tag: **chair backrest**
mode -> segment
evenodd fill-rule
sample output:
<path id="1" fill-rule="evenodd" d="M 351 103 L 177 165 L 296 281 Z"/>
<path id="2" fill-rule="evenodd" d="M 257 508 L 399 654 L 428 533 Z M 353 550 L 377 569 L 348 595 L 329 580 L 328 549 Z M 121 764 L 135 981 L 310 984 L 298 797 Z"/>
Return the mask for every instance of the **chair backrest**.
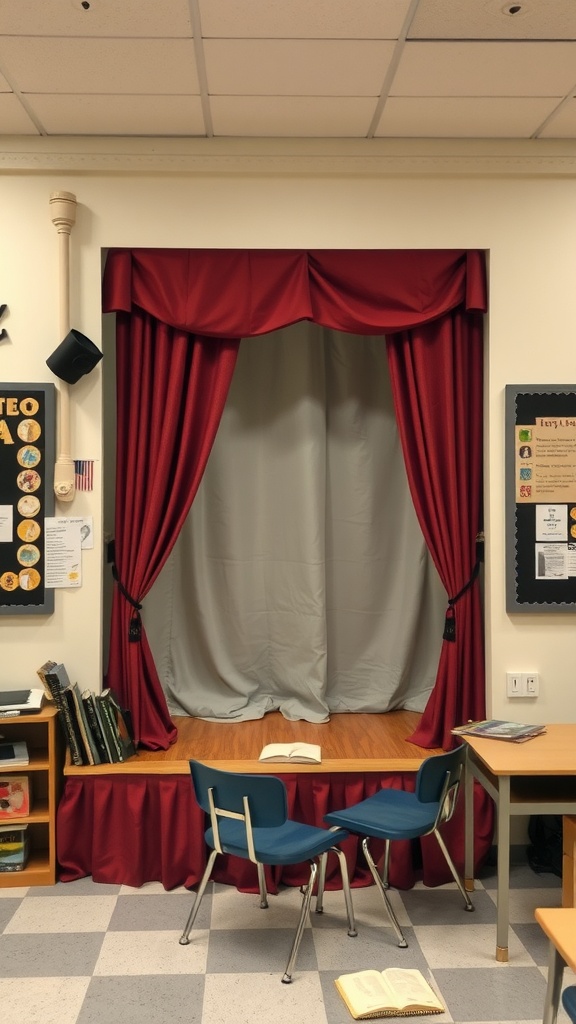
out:
<path id="1" fill-rule="evenodd" d="M 441 822 L 448 821 L 451 817 L 455 807 L 462 775 L 465 752 L 465 744 L 453 750 L 443 754 L 430 756 L 422 763 L 417 774 L 415 792 L 418 799 L 425 803 L 439 802 L 439 810 L 436 822 L 436 828 Z"/>
<path id="2" fill-rule="evenodd" d="M 216 807 L 231 814 L 244 816 L 247 798 L 249 806 L 252 827 L 278 827 L 284 824 L 287 819 L 287 801 L 285 784 L 278 777 L 266 775 L 254 775 L 224 771 L 207 766 L 192 759 L 190 765 L 193 785 L 197 802 L 206 813 L 211 814 L 210 790 Z"/>

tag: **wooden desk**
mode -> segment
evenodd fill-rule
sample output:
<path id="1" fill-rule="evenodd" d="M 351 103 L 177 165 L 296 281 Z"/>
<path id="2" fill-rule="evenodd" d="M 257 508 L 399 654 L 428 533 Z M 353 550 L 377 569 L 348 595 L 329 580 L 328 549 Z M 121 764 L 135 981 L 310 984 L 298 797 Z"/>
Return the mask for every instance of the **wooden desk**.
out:
<path id="1" fill-rule="evenodd" d="M 554 1024 L 557 1017 L 564 967 L 567 964 L 576 972 L 576 908 L 537 908 L 535 912 L 535 917 L 550 941 L 549 963 L 547 985 L 543 1015 L 543 1024 Z"/>
<path id="2" fill-rule="evenodd" d="M 464 736 L 467 747 L 465 791 L 465 885 L 470 892 L 474 889 L 473 866 L 473 787 L 474 779 L 478 780 L 495 802 L 497 814 L 496 832 L 497 854 L 497 917 L 496 960 L 508 962 L 510 835 L 510 820 L 513 815 L 552 814 L 576 814 L 576 724 L 554 724 L 547 727 L 547 732 L 523 743 Z"/>

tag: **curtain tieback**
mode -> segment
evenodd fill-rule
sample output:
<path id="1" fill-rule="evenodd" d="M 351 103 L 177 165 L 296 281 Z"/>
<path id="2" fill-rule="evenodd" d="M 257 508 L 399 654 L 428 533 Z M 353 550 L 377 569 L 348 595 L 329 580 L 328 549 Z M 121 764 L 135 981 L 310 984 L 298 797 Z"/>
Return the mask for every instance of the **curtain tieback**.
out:
<path id="1" fill-rule="evenodd" d="M 112 575 L 120 591 L 127 602 L 131 605 L 132 609 L 128 636 L 129 642 L 139 642 L 141 639 L 142 625 L 140 613 L 142 606 L 139 602 L 130 595 L 120 580 L 116 564 L 112 562 Z"/>
<path id="2" fill-rule="evenodd" d="M 456 623 L 454 606 L 461 598 L 472 586 L 477 578 L 480 570 L 480 566 L 484 559 L 484 533 L 478 533 L 476 537 L 476 560 L 470 578 L 455 596 L 448 599 L 448 607 L 446 612 L 443 639 L 450 642 L 456 642 Z"/>

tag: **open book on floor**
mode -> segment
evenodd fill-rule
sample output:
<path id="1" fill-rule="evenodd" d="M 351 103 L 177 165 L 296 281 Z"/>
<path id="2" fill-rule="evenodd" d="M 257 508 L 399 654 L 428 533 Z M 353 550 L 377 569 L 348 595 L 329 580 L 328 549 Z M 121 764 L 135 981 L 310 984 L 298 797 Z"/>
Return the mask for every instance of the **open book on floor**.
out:
<path id="1" fill-rule="evenodd" d="M 340 976 L 335 981 L 336 988 L 346 1004 L 354 1019 L 358 1020 L 385 1017 L 436 1014 L 445 1012 L 445 1008 L 420 971 L 415 969 L 389 968 L 381 972 L 374 970 L 365 970 Z"/>
<path id="2" fill-rule="evenodd" d="M 259 756 L 259 761 L 271 763 L 302 763 L 321 764 L 321 748 L 319 745 L 301 742 L 295 742 L 293 743 L 274 743 L 265 745 L 262 750 Z"/>
<path id="3" fill-rule="evenodd" d="M 452 734 L 457 736 L 466 735 L 504 740 L 515 742 L 523 742 L 543 733 L 547 730 L 544 725 L 529 725 L 515 722 L 499 720 L 483 720 L 470 723 L 452 729 Z"/>

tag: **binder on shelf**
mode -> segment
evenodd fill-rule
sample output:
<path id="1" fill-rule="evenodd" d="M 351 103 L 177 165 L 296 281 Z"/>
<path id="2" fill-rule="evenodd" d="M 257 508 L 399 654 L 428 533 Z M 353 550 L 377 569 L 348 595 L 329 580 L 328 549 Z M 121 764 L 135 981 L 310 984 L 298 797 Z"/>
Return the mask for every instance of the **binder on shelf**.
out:
<path id="1" fill-rule="evenodd" d="M 71 683 L 68 689 L 72 697 L 72 701 L 83 748 L 84 763 L 92 765 L 101 763 L 98 751 L 86 713 L 79 687 L 77 683 Z"/>
<path id="2" fill-rule="evenodd" d="M 124 762 L 125 758 L 116 721 L 109 701 L 105 693 L 96 695 L 97 708 L 99 708 L 101 719 L 112 755 L 112 763 Z"/>
<path id="3" fill-rule="evenodd" d="M 106 744 L 101 725 L 96 710 L 94 695 L 89 689 L 82 692 L 82 699 L 85 711 L 100 758 L 100 763 L 109 763 L 111 759 L 111 754 Z"/>
<path id="4" fill-rule="evenodd" d="M 128 711 L 122 708 L 116 695 L 112 689 L 108 688 L 102 692 L 101 696 L 105 702 L 109 703 L 112 716 L 119 739 L 122 750 L 122 761 L 132 756 L 136 753 L 136 748 L 133 735 L 131 717 Z"/>
<path id="5" fill-rule="evenodd" d="M 64 665 L 48 661 L 38 672 L 49 690 L 55 705 L 59 712 L 58 716 L 65 740 L 67 744 L 73 764 L 78 765 L 84 764 L 83 749 L 79 736 L 74 713 L 70 707 L 69 700 L 66 694 L 70 682 Z"/>

